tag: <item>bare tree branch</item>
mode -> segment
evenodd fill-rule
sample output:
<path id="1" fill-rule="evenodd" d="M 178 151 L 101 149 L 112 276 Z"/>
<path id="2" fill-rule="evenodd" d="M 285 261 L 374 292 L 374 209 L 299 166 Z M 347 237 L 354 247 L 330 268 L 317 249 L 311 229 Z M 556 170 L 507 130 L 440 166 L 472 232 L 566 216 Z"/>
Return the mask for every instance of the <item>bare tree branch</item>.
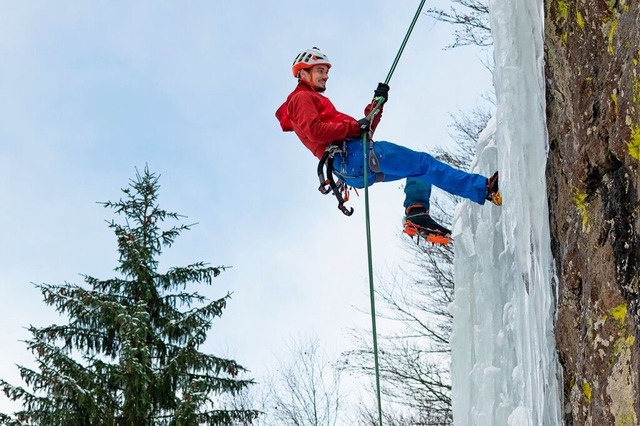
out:
<path id="1" fill-rule="evenodd" d="M 452 5 L 448 11 L 437 8 L 429 8 L 426 13 L 437 20 L 453 24 L 456 28 L 454 32 L 455 41 L 446 48 L 452 48 L 469 45 L 475 45 L 483 47 L 490 46 L 492 42 L 491 32 L 489 24 L 489 10 L 486 0 L 451 0 Z"/>

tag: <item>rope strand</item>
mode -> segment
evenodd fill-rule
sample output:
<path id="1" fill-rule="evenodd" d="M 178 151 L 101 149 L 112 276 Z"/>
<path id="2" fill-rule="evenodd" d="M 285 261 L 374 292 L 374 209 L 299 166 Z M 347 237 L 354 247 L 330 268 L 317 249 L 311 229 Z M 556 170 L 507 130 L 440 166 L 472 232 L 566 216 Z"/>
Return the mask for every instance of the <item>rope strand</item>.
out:
<path id="1" fill-rule="evenodd" d="M 362 138 L 363 142 L 364 180 L 365 212 L 365 219 L 368 259 L 368 269 L 370 293 L 371 318 L 372 322 L 373 346 L 375 371 L 377 402 L 379 426 L 383 426 L 379 364 L 377 336 L 376 317 L 373 275 L 372 249 L 371 238 L 370 221 L 368 171 L 367 140 L 367 134 L 365 131 Z M 416 12 L 390 70 L 384 83 L 388 84 L 393 74 L 424 5 L 426 0 L 422 0 Z M 384 98 L 378 98 L 375 106 L 371 111 L 367 118 L 370 120 L 374 117 L 383 102 Z"/>
<path id="2" fill-rule="evenodd" d="M 422 0 L 416 12 L 407 32 L 399 50 L 392 65 L 390 70 L 385 80 L 385 83 L 388 84 L 394 72 L 397 65 L 406 45 L 415 25 L 424 5 L 426 0 Z"/>

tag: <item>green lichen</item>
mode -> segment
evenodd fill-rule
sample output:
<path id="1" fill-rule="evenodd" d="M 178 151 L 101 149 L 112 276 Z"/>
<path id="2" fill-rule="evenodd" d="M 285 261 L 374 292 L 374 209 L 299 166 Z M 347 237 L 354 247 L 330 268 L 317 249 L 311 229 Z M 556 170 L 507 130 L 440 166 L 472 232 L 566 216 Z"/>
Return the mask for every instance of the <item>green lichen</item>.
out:
<path id="1" fill-rule="evenodd" d="M 582 393 L 587 400 L 587 404 L 591 402 L 591 386 L 588 382 L 584 382 L 582 385 Z"/>
<path id="2" fill-rule="evenodd" d="M 629 426 L 638 424 L 636 414 L 633 407 L 635 396 L 635 390 L 633 386 L 632 371 L 632 358 L 631 354 L 635 339 L 633 335 L 628 333 L 626 326 L 627 308 L 627 304 L 623 303 L 610 309 L 608 312 L 617 323 L 618 335 L 613 344 L 613 351 L 609 376 L 607 380 L 606 392 L 611 399 L 610 409 L 613 416 L 615 425 L 625 425 Z"/>
<path id="3" fill-rule="evenodd" d="M 633 116 L 628 115 L 625 121 L 630 128 L 630 140 L 626 143 L 630 157 L 640 161 L 640 125 L 636 122 L 638 121 L 632 117 L 636 115 L 636 106 L 640 106 L 640 80 L 637 75 L 637 71 L 634 67 L 633 71 L 632 92 L 632 104 L 629 109 L 629 113 Z M 640 50 L 636 50 L 633 60 L 634 65 L 638 66 L 638 56 L 640 56 Z"/>
<path id="4" fill-rule="evenodd" d="M 615 34 L 617 29 L 618 21 L 619 20 L 615 19 L 611 22 L 611 26 L 609 30 L 608 39 L 608 49 L 609 53 L 613 56 L 615 53 L 613 41 Z"/>
<path id="5" fill-rule="evenodd" d="M 590 403 L 591 402 L 592 392 L 591 387 L 589 383 L 585 381 L 583 384 L 582 389 L 583 394 L 585 397 L 587 401 L 587 403 Z"/>
<path id="6" fill-rule="evenodd" d="M 613 351 L 610 360 L 610 364 L 613 365 L 617 362 L 621 353 L 629 348 L 631 348 L 635 340 L 633 336 L 628 334 L 626 327 L 627 309 L 627 304 L 623 303 L 608 310 L 608 315 L 604 314 L 605 321 L 609 317 L 616 322 L 616 327 L 618 331 L 616 339 L 613 342 Z"/>
<path id="7" fill-rule="evenodd" d="M 582 218 L 582 225 L 584 229 L 588 222 L 588 217 L 587 213 L 586 202 L 587 194 L 581 191 L 577 188 L 574 188 L 573 200 L 575 204 L 579 211 Z"/>
<path id="8" fill-rule="evenodd" d="M 614 104 L 614 112 L 617 116 L 618 112 L 618 101 L 617 92 L 615 89 L 611 94 L 611 98 Z"/>
<path id="9" fill-rule="evenodd" d="M 629 155 L 639 161 L 640 161 L 640 125 L 634 125 L 631 130 L 631 140 L 627 144 L 628 149 L 629 151 Z"/>
<path id="10" fill-rule="evenodd" d="M 569 12 L 566 4 L 564 0 L 559 0 L 557 6 L 557 10 L 558 10 L 557 14 L 559 19 L 562 20 L 567 21 Z"/>
<path id="11" fill-rule="evenodd" d="M 612 317 L 618 321 L 619 325 L 620 326 L 624 326 L 624 324 L 626 319 L 627 311 L 627 307 L 624 303 L 612 308 L 608 311 L 611 316 Z"/>
<path id="12" fill-rule="evenodd" d="M 578 10 L 576 10 L 576 16 L 577 24 L 580 29 L 584 29 L 585 24 L 584 21 L 583 17 L 580 11 Z"/>
<path id="13" fill-rule="evenodd" d="M 638 79 L 636 75 L 634 78 L 632 85 L 632 97 L 633 103 L 640 103 L 640 79 Z M 639 61 L 636 59 L 634 59 L 635 63 Z"/>

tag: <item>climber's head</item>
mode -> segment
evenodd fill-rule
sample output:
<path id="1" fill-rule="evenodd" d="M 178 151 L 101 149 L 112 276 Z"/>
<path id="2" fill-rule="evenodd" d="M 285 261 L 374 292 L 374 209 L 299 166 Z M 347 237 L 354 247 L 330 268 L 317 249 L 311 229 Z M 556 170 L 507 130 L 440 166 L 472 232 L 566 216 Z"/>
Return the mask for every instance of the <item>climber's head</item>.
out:
<path id="1" fill-rule="evenodd" d="M 298 54 L 295 59 L 292 65 L 292 70 L 294 77 L 304 81 L 308 84 L 315 90 L 319 92 L 326 90 L 326 82 L 329 78 L 328 75 L 331 64 L 327 56 L 321 52 L 318 48 L 314 47 Z"/>

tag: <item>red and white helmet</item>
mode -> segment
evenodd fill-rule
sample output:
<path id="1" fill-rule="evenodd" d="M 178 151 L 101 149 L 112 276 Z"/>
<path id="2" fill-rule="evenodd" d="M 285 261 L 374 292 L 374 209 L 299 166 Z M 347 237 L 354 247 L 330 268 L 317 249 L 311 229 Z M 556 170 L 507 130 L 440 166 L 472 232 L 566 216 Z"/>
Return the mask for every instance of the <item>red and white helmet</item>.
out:
<path id="1" fill-rule="evenodd" d="M 306 69 L 310 68 L 315 65 L 325 65 L 329 68 L 332 67 L 328 57 L 320 51 L 317 47 L 314 47 L 301 52 L 298 54 L 293 62 L 292 66 L 292 70 L 294 77 L 298 78 L 300 69 Z"/>

